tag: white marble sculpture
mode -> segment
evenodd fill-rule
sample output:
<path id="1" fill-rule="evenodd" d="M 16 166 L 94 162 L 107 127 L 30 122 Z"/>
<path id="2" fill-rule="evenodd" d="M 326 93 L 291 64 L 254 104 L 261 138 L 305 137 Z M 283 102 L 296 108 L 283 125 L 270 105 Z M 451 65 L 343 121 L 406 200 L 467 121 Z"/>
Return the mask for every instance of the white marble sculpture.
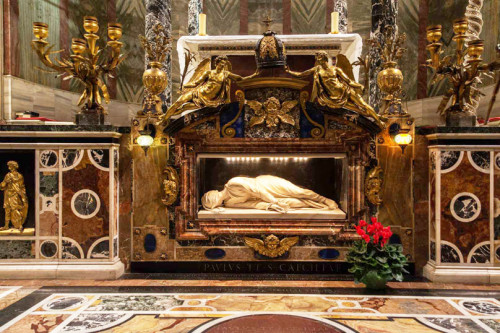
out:
<path id="1" fill-rule="evenodd" d="M 255 178 L 245 177 L 235 177 L 229 180 L 225 185 L 222 191 L 213 190 L 204 194 L 202 198 L 202 204 L 205 209 L 212 210 L 221 207 L 266 210 L 270 210 L 285 214 L 290 209 L 296 210 L 301 209 L 328 210 L 335 210 L 339 208 L 336 202 L 318 194 L 311 190 L 302 188 L 285 179 L 279 177 L 268 175 L 263 175 Z"/>

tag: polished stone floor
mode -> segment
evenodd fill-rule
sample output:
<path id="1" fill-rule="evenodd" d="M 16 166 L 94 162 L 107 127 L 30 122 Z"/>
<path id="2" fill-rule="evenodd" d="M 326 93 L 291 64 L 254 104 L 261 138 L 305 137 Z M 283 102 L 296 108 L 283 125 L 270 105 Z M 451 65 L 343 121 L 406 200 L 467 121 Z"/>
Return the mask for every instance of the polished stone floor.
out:
<path id="1" fill-rule="evenodd" d="M 373 332 L 500 332 L 500 286 L 449 284 L 436 284 L 425 282 L 390 283 L 387 291 L 375 293 L 368 291 L 349 281 L 265 280 L 232 280 L 142 279 L 131 278 L 115 281 L 72 280 L 42 281 L 29 280 L 0 281 L 0 332 L 119 332 L 182 332 L 205 333 L 270 332 L 274 333 Z"/>

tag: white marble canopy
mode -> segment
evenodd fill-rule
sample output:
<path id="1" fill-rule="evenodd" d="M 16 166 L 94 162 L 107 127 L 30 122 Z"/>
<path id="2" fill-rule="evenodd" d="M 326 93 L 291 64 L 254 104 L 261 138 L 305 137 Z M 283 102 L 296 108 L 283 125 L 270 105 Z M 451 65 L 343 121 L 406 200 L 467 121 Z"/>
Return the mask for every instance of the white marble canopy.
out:
<path id="1" fill-rule="evenodd" d="M 189 64 L 189 70 L 193 69 L 204 59 L 216 55 L 253 55 L 257 42 L 263 35 L 224 35 L 222 36 L 184 36 L 179 39 L 177 43 L 177 50 L 179 58 L 180 73 L 183 73 L 185 62 L 185 53 L 188 51 L 197 58 Z M 345 55 L 351 63 L 357 60 L 361 54 L 363 45 L 361 36 L 358 34 L 309 34 L 305 35 L 277 35 L 284 43 L 287 55 L 313 55 L 319 51 L 326 51 L 330 57 L 341 53 Z M 359 72 L 359 67 L 355 66 L 354 71 L 355 80 L 358 80 Z M 192 71 L 186 75 L 185 82 L 189 80 L 193 72 Z"/>

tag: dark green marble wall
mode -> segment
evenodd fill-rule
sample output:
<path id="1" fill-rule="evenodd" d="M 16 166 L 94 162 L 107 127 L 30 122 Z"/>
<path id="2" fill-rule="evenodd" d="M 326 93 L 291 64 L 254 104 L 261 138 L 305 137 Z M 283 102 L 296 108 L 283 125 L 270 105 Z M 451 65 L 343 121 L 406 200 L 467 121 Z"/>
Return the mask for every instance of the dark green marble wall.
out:
<path id="1" fill-rule="evenodd" d="M 143 0 L 8 0 L 18 5 L 21 15 L 10 22 L 10 26 L 15 28 L 19 38 L 14 44 L 13 59 L 8 60 L 15 64 L 13 73 L 9 73 L 27 80 L 58 88 L 79 90 L 75 83 L 63 83 L 53 75 L 40 72 L 34 67 L 40 65 L 30 47 L 32 36 L 31 26 L 33 21 L 44 21 L 50 24 L 49 42 L 56 44 L 55 49 L 70 43 L 71 38 L 83 33 L 81 26 L 83 15 L 93 15 L 99 18 L 101 24 L 103 39 L 107 22 L 115 19 L 123 24 L 126 60 L 118 70 L 118 78 L 112 89 L 117 99 L 132 102 L 140 102 L 142 98 L 142 85 L 141 78 L 144 65 L 143 52 L 138 42 L 138 36 L 144 33 L 145 6 Z M 261 21 L 269 13 L 274 20 L 272 28 L 280 34 L 285 30 L 295 34 L 325 33 L 329 24 L 328 11 L 333 0 L 204 0 L 204 11 L 207 15 L 208 34 L 212 35 L 261 34 L 266 28 Z M 453 49 L 451 24 L 454 19 L 463 15 L 468 1 L 462 0 L 400 0 L 398 23 L 400 31 L 406 33 L 408 37 L 407 47 L 409 51 L 401 63 L 405 78 L 406 99 L 411 100 L 417 98 L 418 72 L 418 57 L 426 50 L 419 50 L 419 17 L 425 17 L 428 24 L 443 24 L 443 38 L 447 51 Z M 481 37 L 486 41 L 485 45 L 484 60 L 491 61 L 495 56 L 494 46 L 499 43 L 500 27 L 500 0 L 484 0 L 483 12 L 484 27 Z M 172 15 L 173 57 L 173 97 L 178 98 L 179 70 L 175 43 L 179 37 L 187 34 L 187 8 L 188 0 L 173 1 Z M 371 18 L 371 0 L 348 0 L 349 31 L 359 33 L 365 41 L 370 36 Z M 433 86 L 429 85 L 425 94 L 432 97 L 443 93 L 444 86 L 444 82 Z M 491 79 L 486 78 L 484 84 L 492 84 Z M 426 81 L 430 79 L 421 76 L 420 80 Z"/>

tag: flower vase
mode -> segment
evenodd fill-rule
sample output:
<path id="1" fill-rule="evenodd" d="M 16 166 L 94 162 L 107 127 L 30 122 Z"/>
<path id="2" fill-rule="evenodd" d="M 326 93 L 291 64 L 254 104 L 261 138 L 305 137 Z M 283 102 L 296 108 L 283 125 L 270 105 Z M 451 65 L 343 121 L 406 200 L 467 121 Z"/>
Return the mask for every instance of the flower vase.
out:
<path id="1" fill-rule="evenodd" d="M 367 289 L 377 290 L 381 290 L 386 288 L 387 286 L 387 279 L 380 276 L 377 271 L 373 270 L 370 270 L 362 277 L 360 281 L 365 285 Z"/>

